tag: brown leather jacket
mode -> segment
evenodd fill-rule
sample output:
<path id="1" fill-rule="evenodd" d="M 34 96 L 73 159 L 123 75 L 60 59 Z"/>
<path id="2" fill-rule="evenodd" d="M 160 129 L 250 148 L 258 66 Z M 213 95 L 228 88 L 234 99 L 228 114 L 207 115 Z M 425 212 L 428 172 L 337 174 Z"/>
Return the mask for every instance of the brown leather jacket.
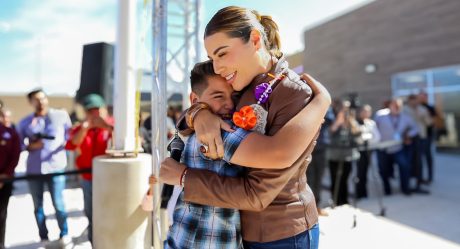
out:
<path id="1" fill-rule="evenodd" d="M 316 143 L 315 138 L 305 151 L 290 168 L 278 170 L 258 169 L 248 168 L 246 176 L 236 178 L 221 176 L 209 171 L 189 168 L 185 181 L 185 201 L 219 207 L 240 209 L 242 226 L 242 235 L 244 240 L 255 242 L 268 242 L 288 238 L 303 232 L 317 223 L 318 219 L 315 200 L 311 190 L 306 182 L 306 173 L 307 167 L 311 160 L 311 154 Z M 310 88 L 299 77 L 295 72 L 289 70 L 286 76 L 282 81 L 275 85 L 269 99 L 263 106 L 268 112 L 266 135 L 273 135 L 304 107 L 310 99 L 312 93 Z M 264 73 L 255 78 L 242 95 L 236 109 L 256 102 L 252 92 L 257 85 L 271 79 Z M 281 58 L 272 71 L 278 72 L 289 65 Z"/>

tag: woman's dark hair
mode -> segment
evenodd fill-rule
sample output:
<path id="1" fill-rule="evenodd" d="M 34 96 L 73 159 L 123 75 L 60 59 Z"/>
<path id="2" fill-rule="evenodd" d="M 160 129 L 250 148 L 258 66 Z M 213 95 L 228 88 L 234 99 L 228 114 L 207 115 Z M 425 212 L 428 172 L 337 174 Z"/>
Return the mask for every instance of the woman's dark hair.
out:
<path id="1" fill-rule="evenodd" d="M 257 11 L 235 6 L 230 6 L 221 9 L 215 14 L 206 26 L 204 36 L 205 38 L 219 32 L 225 32 L 229 37 L 236 38 L 241 38 L 245 43 L 249 41 L 251 31 L 256 28 L 261 34 L 265 46 L 270 53 L 278 58 L 282 56 L 280 49 L 281 47 L 280 37 L 279 33 L 278 26 L 270 16 L 266 15 L 260 15 Z"/>

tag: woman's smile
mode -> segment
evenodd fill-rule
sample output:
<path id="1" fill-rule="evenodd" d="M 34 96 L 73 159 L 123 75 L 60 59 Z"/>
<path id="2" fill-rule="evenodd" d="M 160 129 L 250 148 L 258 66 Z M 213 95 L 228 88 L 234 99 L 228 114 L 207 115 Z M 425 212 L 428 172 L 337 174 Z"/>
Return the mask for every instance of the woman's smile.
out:
<path id="1" fill-rule="evenodd" d="M 225 76 L 222 76 L 226 79 L 227 83 L 231 85 L 234 81 L 236 77 L 236 73 L 237 75 L 236 71 L 232 73 Z"/>

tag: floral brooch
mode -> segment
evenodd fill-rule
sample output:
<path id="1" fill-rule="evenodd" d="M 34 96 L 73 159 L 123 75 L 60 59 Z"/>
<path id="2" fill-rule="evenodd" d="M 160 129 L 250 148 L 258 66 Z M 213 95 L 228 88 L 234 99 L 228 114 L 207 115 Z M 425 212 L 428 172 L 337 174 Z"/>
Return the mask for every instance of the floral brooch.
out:
<path id="1" fill-rule="evenodd" d="M 273 79 L 268 82 L 260 83 L 254 90 L 254 96 L 258 103 L 247 106 L 243 106 L 239 111 L 234 112 L 233 117 L 233 121 L 235 125 L 246 130 L 257 131 L 264 135 L 266 126 L 268 113 L 261 105 L 267 102 L 269 97 L 273 90 L 272 87 L 273 84 L 284 79 L 287 69 L 283 69 L 280 73 L 275 76 L 269 73 L 267 74 L 273 78 Z"/>

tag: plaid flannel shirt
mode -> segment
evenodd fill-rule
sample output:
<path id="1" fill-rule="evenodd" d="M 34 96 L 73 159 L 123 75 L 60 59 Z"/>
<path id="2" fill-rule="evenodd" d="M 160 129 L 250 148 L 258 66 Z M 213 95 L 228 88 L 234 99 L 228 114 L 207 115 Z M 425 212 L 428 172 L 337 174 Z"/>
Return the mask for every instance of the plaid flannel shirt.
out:
<path id="1" fill-rule="evenodd" d="M 184 202 L 183 190 L 178 199 L 173 215 L 173 223 L 170 228 L 168 234 L 165 244 L 165 248 L 180 249 L 205 249 L 203 248 L 212 249 L 216 248 L 231 249 L 242 248 L 242 241 L 240 229 L 240 217 L 238 209 L 229 209 Z M 222 136 L 224 144 L 224 156 L 223 160 L 211 160 L 205 157 L 199 150 L 200 144 L 197 139 L 195 134 L 191 135 L 187 142 L 181 161 L 189 167 L 213 171 L 221 175 L 238 177 L 244 169 L 240 166 L 232 165 L 228 163 L 241 142 L 250 132 L 243 129 L 237 129 L 232 133 L 222 131 Z"/>

